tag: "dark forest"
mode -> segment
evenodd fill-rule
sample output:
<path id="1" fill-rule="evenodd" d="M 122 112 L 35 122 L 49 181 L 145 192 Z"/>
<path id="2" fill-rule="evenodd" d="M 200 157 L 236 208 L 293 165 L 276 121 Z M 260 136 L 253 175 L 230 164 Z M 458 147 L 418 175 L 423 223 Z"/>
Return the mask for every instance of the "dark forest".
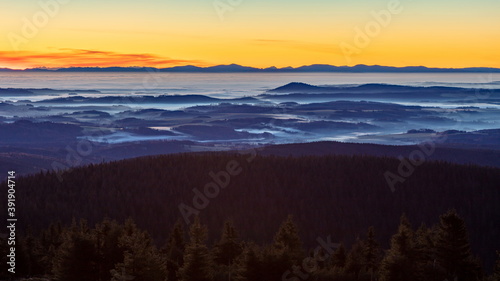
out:
<path id="1" fill-rule="evenodd" d="M 498 219 L 500 215 L 500 169 L 442 162 L 427 162 L 391 191 L 383 174 L 398 169 L 398 159 L 366 156 L 313 156 L 293 157 L 259 156 L 253 154 L 207 153 L 201 154 L 181 154 L 139 158 L 75 168 L 62 172 L 47 172 L 21 177 L 17 181 L 16 199 L 19 206 L 18 223 L 22 236 L 17 240 L 18 277 L 35 276 L 58 280 L 341 280 L 499 280 L 498 256 L 500 231 Z M 2 241 L 2 267 L 6 267 L 8 247 Z"/>

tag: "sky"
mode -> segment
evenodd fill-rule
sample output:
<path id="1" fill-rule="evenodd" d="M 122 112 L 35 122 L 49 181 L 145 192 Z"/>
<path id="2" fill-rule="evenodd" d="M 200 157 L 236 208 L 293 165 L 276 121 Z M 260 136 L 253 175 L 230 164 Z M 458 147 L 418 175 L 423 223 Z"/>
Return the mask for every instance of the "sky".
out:
<path id="1" fill-rule="evenodd" d="M 0 68 L 22 69 L 36 67 L 144 66 L 169 67 L 186 65 L 207 66 L 232 63 L 259 68 L 297 66 L 316 64 L 347 65 L 425 66 L 430 67 L 500 67 L 500 1 L 496 0 L 258 0 L 39 0 L 0 0 Z"/>

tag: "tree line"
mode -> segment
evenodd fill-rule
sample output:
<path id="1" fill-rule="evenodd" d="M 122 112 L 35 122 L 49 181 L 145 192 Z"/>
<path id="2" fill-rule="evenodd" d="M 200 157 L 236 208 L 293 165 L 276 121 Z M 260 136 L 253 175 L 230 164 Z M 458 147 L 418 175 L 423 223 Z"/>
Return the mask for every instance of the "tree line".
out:
<path id="1" fill-rule="evenodd" d="M 336 155 L 292 157 L 256 156 L 250 164 L 246 159 L 250 156 L 228 153 L 209 153 L 204 154 L 181 154 L 139 158 L 74 168 L 64 172 L 60 181 L 58 172 L 45 172 L 17 178 L 16 183 L 17 226 L 19 233 L 31 233 L 35 237 L 48 230 L 52 222 L 60 221 L 62 225 L 70 225 L 73 218 L 85 218 L 88 225 L 97 226 L 105 217 L 121 222 L 131 217 L 139 229 L 147 230 L 149 238 L 157 245 L 161 245 L 167 235 L 164 229 L 169 229 L 179 220 L 184 223 L 183 217 L 179 209 L 180 204 L 193 205 L 194 189 L 202 190 L 208 183 L 215 182 L 211 174 L 227 170 L 227 163 L 238 162 L 241 173 L 235 174 L 205 208 L 199 210 L 199 218 L 207 228 L 207 245 L 215 245 L 222 234 L 221 226 L 226 218 L 232 220 L 242 241 L 254 241 L 262 250 L 255 255 L 260 260 L 266 244 L 273 240 L 276 228 L 289 213 L 293 216 L 305 249 L 315 249 L 318 237 L 330 237 L 335 241 L 341 241 L 349 249 L 358 242 L 358 237 L 364 237 L 369 226 L 374 226 L 381 248 L 391 248 L 390 240 L 403 212 L 410 221 L 432 225 L 437 217 L 451 209 L 456 209 L 471 232 L 469 237 L 472 251 L 481 257 L 483 268 L 489 273 L 496 260 L 495 250 L 500 249 L 500 188 L 500 169 L 429 161 L 422 165 L 392 192 L 385 181 L 384 172 L 398 168 L 398 159 L 363 156 L 340 156 Z M 7 192 L 6 182 L 0 184 L 0 192 Z M 0 212 L 0 220 L 6 221 L 6 212 Z"/>
<path id="2" fill-rule="evenodd" d="M 381 247 L 375 229 L 371 227 L 348 248 L 341 242 L 332 244 L 329 238 L 326 246 L 323 240 L 317 248 L 306 249 L 303 245 L 297 225 L 291 215 L 284 220 L 269 243 L 260 244 L 242 239 L 230 220 L 225 221 L 219 239 L 212 244 L 207 243 L 208 229 L 197 216 L 187 230 L 180 221 L 174 225 L 164 243 L 157 247 L 148 231 L 141 230 L 131 218 L 122 223 L 106 218 L 91 228 L 85 220 L 74 221 L 69 225 L 52 224 L 37 236 L 30 234 L 24 235 L 18 244 L 18 266 L 15 277 L 41 277 L 54 281 L 124 280 L 147 281 L 224 281 L 228 280 L 251 281 L 276 280 L 291 281 L 305 280 L 318 281 L 348 281 L 353 280 L 407 281 L 482 280 L 495 281 L 500 280 L 500 251 L 492 275 L 486 276 L 478 258 L 472 253 L 464 220 L 453 209 L 440 216 L 439 223 L 429 227 L 423 224 L 415 229 L 405 215 L 401 216 L 399 227 L 392 236 L 388 250 Z M 2 267 L 5 267 L 6 243 L 1 240 Z M 0 277 L 6 280 L 14 277 L 2 270 Z"/>

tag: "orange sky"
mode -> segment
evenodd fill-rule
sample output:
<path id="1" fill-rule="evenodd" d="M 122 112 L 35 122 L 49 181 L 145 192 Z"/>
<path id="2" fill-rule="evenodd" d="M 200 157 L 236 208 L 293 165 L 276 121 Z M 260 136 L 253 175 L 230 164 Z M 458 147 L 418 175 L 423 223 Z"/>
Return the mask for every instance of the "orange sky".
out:
<path id="1" fill-rule="evenodd" d="M 88 66 L 141 66 L 170 67 L 180 65 L 205 66 L 234 63 L 256 67 L 280 67 L 316 64 L 346 65 L 371 64 L 394 66 L 424 65 L 430 67 L 500 67 L 500 13 L 500 2 L 489 0 L 468 1 L 392 0 L 327 1 L 323 0 L 300 1 L 296 0 L 243 0 L 239 1 L 217 0 L 213 1 L 189 0 L 177 1 L 169 0 L 123 1 L 113 0 L 102 1 L 92 0 L 28 0 L 2 3 L 1 9 L 8 12 L 3 15 L 1 29 L 4 36 L 0 37 L 0 67 L 14 68 Z"/>

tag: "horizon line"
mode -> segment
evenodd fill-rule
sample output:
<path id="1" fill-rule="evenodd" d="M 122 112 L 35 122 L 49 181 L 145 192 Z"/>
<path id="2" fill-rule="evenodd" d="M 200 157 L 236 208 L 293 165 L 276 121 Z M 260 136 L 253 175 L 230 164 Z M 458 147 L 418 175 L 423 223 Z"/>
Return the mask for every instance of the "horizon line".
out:
<path id="1" fill-rule="evenodd" d="M 181 72 L 189 72 L 185 67 L 191 67 L 195 70 L 212 70 L 218 67 L 237 67 L 241 70 L 254 71 L 297 71 L 302 68 L 311 67 L 329 67 L 335 70 L 335 68 L 350 69 L 365 67 L 377 68 L 378 67 L 396 70 L 401 69 L 408 69 L 410 68 L 431 71 L 433 70 L 448 71 L 473 70 L 496 70 L 500 71 L 500 68 L 483 66 L 455 67 L 432 67 L 421 65 L 395 66 L 380 65 L 374 64 L 375 65 L 359 64 L 350 66 L 346 65 L 316 64 L 311 64 L 294 67 L 290 66 L 282 67 L 271 66 L 262 68 L 231 63 L 232 64 L 220 64 L 209 66 L 203 66 L 187 65 L 167 67 L 141 66 L 105 66 L 105 67 L 96 65 L 94 66 L 83 66 L 45 67 L 44 66 L 20 69 L 7 67 L 0 67 L 0 71 L 51 71 L 78 70 L 89 70 L 94 69 L 99 70 L 114 69 L 133 70 L 144 71 L 149 69 L 160 70 L 181 70 Z M 328 70 L 318 71 L 319 72 L 328 72 Z M 315 72 L 310 70 L 306 72 Z M 227 73 L 232 71 L 223 71 Z M 234 71 L 238 73 L 242 71 Z"/>

